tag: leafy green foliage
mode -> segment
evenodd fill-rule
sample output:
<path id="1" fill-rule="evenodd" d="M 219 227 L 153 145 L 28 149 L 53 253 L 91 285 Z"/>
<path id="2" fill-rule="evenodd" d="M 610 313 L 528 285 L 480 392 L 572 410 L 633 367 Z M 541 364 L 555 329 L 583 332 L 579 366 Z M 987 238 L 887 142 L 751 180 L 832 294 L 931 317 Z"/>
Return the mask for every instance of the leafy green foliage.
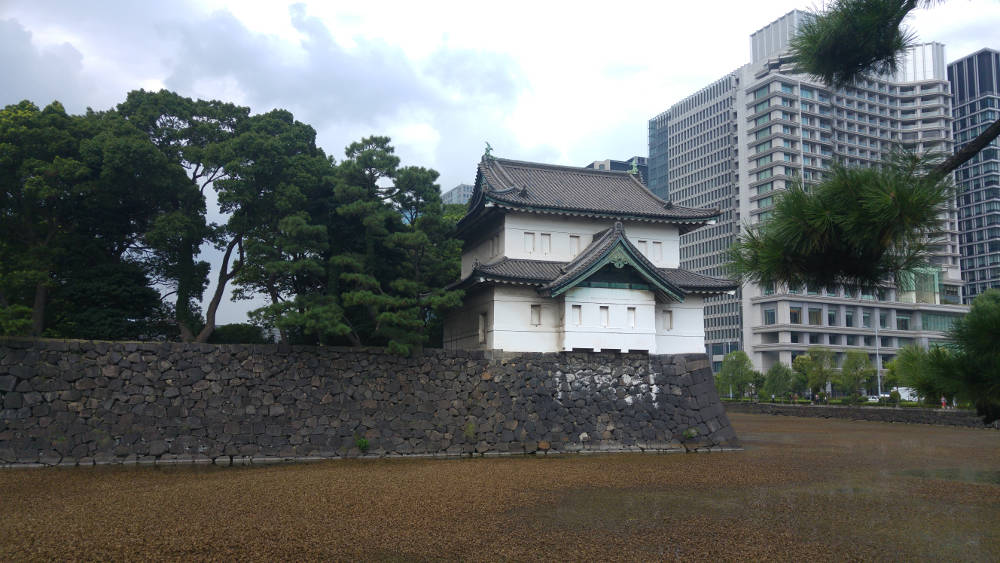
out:
<path id="1" fill-rule="evenodd" d="M 3 333 L 92 338 L 179 337 L 204 342 L 214 333 L 216 313 L 228 282 L 233 281 L 237 299 L 264 293 L 271 303 L 250 315 L 258 327 L 279 329 L 283 341 L 295 342 L 386 346 L 396 354 L 411 354 L 427 343 L 440 344 L 444 312 L 461 304 L 462 292 L 442 289 L 458 277 L 461 245 L 454 235 L 462 206 L 444 208 L 435 170 L 401 165 L 388 137 L 369 137 L 349 146 L 340 165 L 315 145 L 315 131 L 282 109 L 251 116 L 248 109 L 217 101 L 190 100 L 169 91 L 147 92 L 133 91 L 117 111 L 70 117 L 57 102 L 41 110 L 27 101 L 0 111 L 0 329 Z M 209 264 L 197 257 L 207 241 L 224 252 L 215 291 L 203 315 L 199 305 L 208 283 Z M 205 189 L 215 189 L 226 225 L 209 225 L 206 220 Z M 263 336 L 228 328 L 216 340 L 261 340 Z M 169 290 L 161 298 L 154 286 Z"/>
<path id="2" fill-rule="evenodd" d="M 27 101 L 0 111 L 0 260 L 0 306 L 13 309 L 21 332 L 24 308 L 32 309 L 30 334 L 37 335 L 113 338 L 138 337 L 146 320 L 159 313 L 155 290 L 150 289 L 149 266 L 142 251 L 145 235 L 178 196 L 178 180 L 183 181 L 184 171 L 164 157 L 142 132 L 113 112 L 70 116 L 57 101 L 41 110 Z"/>
<path id="3" fill-rule="evenodd" d="M 997 337 L 1000 333 L 1000 290 L 991 289 L 977 297 L 972 303 L 969 314 L 956 321 L 949 333 L 950 341 L 946 351 L 941 348 L 932 348 L 927 358 L 929 367 L 926 371 L 934 382 L 944 391 L 943 395 L 972 403 L 987 424 L 1000 419 L 1000 350 L 997 346 Z"/>
<path id="4" fill-rule="evenodd" d="M 21 305 L 11 305 L 9 306 L 0 306 L 0 335 L 5 336 L 22 336 L 28 334 L 31 328 L 31 308 Z"/>
<path id="5" fill-rule="evenodd" d="M 783 363 L 777 362 L 768 369 L 765 375 L 763 386 L 763 392 L 766 397 L 784 398 L 792 392 L 793 379 L 793 373 L 791 369 Z"/>
<path id="6" fill-rule="evenodd" d="M 231 142 L 240 124 L 248 118 L 250 109 L 218 101 L 193 100 L 165 90 L 155 92 L 131 91 L 116 110 L 134 126 L 143 132 L 170 162 L 175 163 L 186 171 L 186 176 L 177 179 L 176 188 L 177 196 L 170 200 L 169 210 L 158 217 L 146 235 L 149 263 L 160 284 L 172 289 L 176 322 L 183 338 L 191 341 L 200 335 L 203 341 L 212 331 L 214 320 L 206 330 L 199 304 L 207 287 L 210 265 L 202 260 L 197 260 L 202 244 L 209 240 L 219 242 L 223 233 L 219 227 L 207 224 L 204 192 L 216 181 L 226 177 L 225 163 L 233 158 Z"/>
<path id="7" fill-rule="evenodd" d="M 902 53 L 915 42 L 915 36 L 901 26 L 904 19 L 917 5 L 916 0 L 832 0 L 823 11 L 805 20 L 789 44 L 798 71 L 819 77 L 828 85 L 841 87 L 870 74 L 890 74 L 896 72 L 902 60 Z"/>
<path id="8" fill-rule="evenodd" d="M 901 348 L 894 361 L 893 367 L 898 374 L 903 385 L 912 388 L 929 403 L 934 404 L 943 396 L 948 397 L 953 397 L 960 391 L 957 387 L 944 372 L 949 369 L 952 363 L 951 352 L 946 348 L 934 346 L 926 350 L 918 346 L 911 345 Z"/>
<path id="9" fill-rule="evenodd" d="M 798 374 L 797 379 L 816 395 L 831 379 L 833 375 L 833 354 L 830 350 L 819 347 L 810 347 L 807 354 L 798 355 L 793 361 L 792 369 Z"/>
<path id="10" fill-rule="evenodd" d="M 749 394 L 755 381 L 759 375 L 753 368 L 751 360 L 744 351 L 738 350 L 725 355 L 720 369 L 715 378 L 717 393 L 727 396 L 732 392 L 735 397 L 742 397 Z"/>
<path id="11" fill-rule="evenodd" d="M 271 342 L 271 338 L 258 326 L 246 323 L 235 323 L 217 326 L 207 342 L 217 344 L 265 344 Z"/>
<path id="12" fill-rule="evenodd" d="M 897 153 L 879 168 L 848 168 L 834 164 L 830 176 L 821 183 L 805 187 L 797 185 L 779 196 L 770 220 L 760 225 L 749 226 L 729 251 L 731 272 L 740 279 L 765 285 L 776 284 L 822 286 L 838 283 L 868 289 L 879 287 L 888 279 L 900 280 L 901 275 L 927 263 L 931 248 L 927 240 L 940 231 L 939 209 L 954 197 L 951 184 L 930 178 L 926 173 L 934 161 L 906 153 Z"/>
<path id="13" fill-rule="evenodd" d="M 875 369 L 870 360 L 866 352 L 858 350 L 848 350 L 840 371 L 836 378 L 836 382 L 842 391 L 851 395 L 859 393 L 861 388 L 875 375 Z"/>

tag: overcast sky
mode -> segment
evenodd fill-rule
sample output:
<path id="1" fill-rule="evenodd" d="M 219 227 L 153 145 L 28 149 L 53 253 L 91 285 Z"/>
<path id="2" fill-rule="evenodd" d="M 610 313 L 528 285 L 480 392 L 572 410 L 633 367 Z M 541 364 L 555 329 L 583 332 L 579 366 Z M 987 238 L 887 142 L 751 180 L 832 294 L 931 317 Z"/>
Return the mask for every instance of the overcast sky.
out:
<path id="1" fill-rule="evenodd" d="M 0 0 L 0 107 L 28 98 L 41 106 L 58 99 L 72 113 L 115 107 L 131 89 L 170 89 L 188 97 L 225 100 L 248 106 L 256 113 L 284 107 L 317 130 L 319 145 L 340 160 L 348 143 L 371 134 L 390 135 L 404 164 L 438 169 L 443 190 L 472 180 L 486 140 L 498 156 L 580 166 L 599 159 L 647 155 L 647 119 L 749 60 L 749 35 L 794 8 L 807 9 L 820 2 L 785 1 L 615 2 L 353 2 L 345 9 L 335 2 L 94 0 L 88 1 Z M 917 12 L 908 22 L 922 41 L 944 42 L 949 62 L 983 47 L 1000 48 L 1000 2 L 993 0 L 950 0 Z M 227 303 L 219 311 L 222 322 L 240 318 L 239 308 Z"/>

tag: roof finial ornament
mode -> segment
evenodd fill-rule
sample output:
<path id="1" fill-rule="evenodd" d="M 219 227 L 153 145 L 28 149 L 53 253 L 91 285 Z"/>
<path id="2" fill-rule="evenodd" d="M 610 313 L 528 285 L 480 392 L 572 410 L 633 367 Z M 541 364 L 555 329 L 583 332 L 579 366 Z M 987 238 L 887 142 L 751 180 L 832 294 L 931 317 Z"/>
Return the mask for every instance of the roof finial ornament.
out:
<path id="1" fill-rule="evenodd" d="M 486 160 L 493 160 L 492 151 L 493 150 L 489 142 L 485 142 L 486 147 L 483 158 Z"/>
<path id="2" fill-rule="evenodd" d="M 667 209 L 673 209 L 674 205 L 672 201 L 670 200 L 669 200 L 665 203 L 664 207 Z"/>
<path id="3" fill-rule="evenodd" d="M 633 158 L 631 162 L 631 169 L 629 170 L 629 174 L 635 175 L 639 175 L 639 171 L 636 158 Z"/>

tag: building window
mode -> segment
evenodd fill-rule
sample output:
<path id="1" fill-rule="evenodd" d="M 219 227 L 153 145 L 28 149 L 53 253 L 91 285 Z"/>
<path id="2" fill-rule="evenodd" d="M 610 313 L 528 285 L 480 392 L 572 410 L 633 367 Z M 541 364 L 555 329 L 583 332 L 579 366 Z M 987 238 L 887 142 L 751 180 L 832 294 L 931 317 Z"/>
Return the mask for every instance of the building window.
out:
<path id="1" fill-rule="evenodd" d="M 658 262 L 662 260 L 662 243 L 655 240 L 652 244 L 652 248 L 653 252 L 652 259 Z"/>
<path id="2" fill-rule="evenodd" d="M 550 253 L 551 249 L 551 234 L 547 233 L 542 233 L 540 236 L 541 252 L 546 255 Z"/>
<path id="3" fill-rule="evenodd" d="M 835 309 L 829 309 L 827 312 L 827 324 L 830 326 L 837 326 L 837 313 Z"/>
<path id="4" fill-rule="evenodd" d="M 530 323 L 535 326 L 541 325 L 541 306 L 537 304 L 532 304 L 530 307 Z"/>
<path id="5" fill-rule="evenodd" d="M 768 309 L 763 309 L 763 325 L 771 325 L 776 324 L 776 311 L 773 307 Z"/>
<path id="6" fill-rule="evenodd" d="M 857 336 L 855 335 L 845 335 L 845 344 L 848 346 L 853 346 L 857 345 Z"/>
<path id="7" fill-rule="evenodd" d="M 896 319 L 896 326 L 897 330 L 910 330 L 910 319 L 909 315 L 902 315 L 897 312 Z"/>
<path id="8" fill-rule="evenodd" d="M 854 327 L 855 323 L 854 316 L 855 318 L 855 313 L 852 309 L 845 310 L 845 325 L 843 326 L 850 327 Z"/>
<path id="9" fill-rule="evenodd" d="M 628 327 L 634 329 L 636 326 L 636 307 L 627 307 L 627 319 Z"/>
<path id="10" fill-rule="evenodd" d="M 535 250 L 535 234 L 530 232 L 524 232 L 524 251 L 527 253 L 533 253 Z"/>
<path id="11" fill-rule="evenodd" d="M 486 344 L 487 338 L 487 312 L 480 312 L 478 318 L 478 342 L 481 344 Z"/>
<path id="12" fill-rule="evenodd" d="M 648 242 L 645 240 L 639 240 L 637 245 L 639 250 L 643 256 L 648 256 Z"/>
<path id="13" fill-rule="evenodd" d="M 802 306 L 797 306 L 795 307 L 790 307 L 789 314 L 790 323 L 795 324 L 802 324 Z"/>
<path id="14" fill-rule="evenodd" d="M 575 326 L 582 326 L 582 305 L 572 305 L 571 312 L 571 319 Z"/>
<path id="15" fill-rule="evenodd" d="M 663 317 L 663 328 L 665 331 L 669 331 L 673 329 L 672 315 L 672 311 L 668 310 L 662 311 Z"/>
<path id="16" fill-rule="evenodd" d="M 576 257 L 580 252 L 580 235 L 569 235 L 570 247 L 570 253 L 571 257 Z"/>
<path id="17" fill-rule="evenodd" d="M 887 312 L 881 311 L 879 314 L 879 327 L 882 328 L 887 328 L 888 324 L 887 320 L 888 316 Z"/>
<path id="18" fill-rule="evenodd" d="M 862 327 L 867 328 L 871 328 L 871 312 L 865 309 L 862 313 Z"/>
<path id="19" fill-rule="evenodd" d="M 609 325 L 609 306 L 600 306 L 600 317 L 601 327 L 607 328 Z"/>

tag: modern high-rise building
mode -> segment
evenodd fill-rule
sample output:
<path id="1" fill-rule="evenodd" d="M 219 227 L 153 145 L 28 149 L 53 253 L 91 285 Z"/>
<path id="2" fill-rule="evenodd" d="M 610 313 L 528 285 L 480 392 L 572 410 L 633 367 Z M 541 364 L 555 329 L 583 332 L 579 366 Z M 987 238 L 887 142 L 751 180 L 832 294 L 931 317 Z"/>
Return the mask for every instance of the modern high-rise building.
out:
<path id="1" fill-rule="evenodd" d="M 639 175 L 639 179 L 645 184 L 648 183 L 648 174 L 647 157 L 634 156 L 629 159 L 624 161 L 609 159 L 599 161 L 595 161 L 584 167 L 591 169 L 629 172 L 635 167 Z"/>
<path id="2" fill-rule="evenodd" d="M 793 183 L 822 180 L 835 160 L 849 166 L 871 166 L 881 161 L 896 144 L 922 152 L 950 152 L 952 148 L 950 91 L 945 72 L 943 44 L 929 43 L 912 48 L 896 76 L 870 78 L 841 89 L 832 89 L 810 76 L 795 73 L 787 55 L 788 42 L 809 13 L 793 11 L 751 35 L 752 61 L 649 120 L 650 188 L 661 197 L 687 207 L 719 207 L 723 212 L 717 224 L 681 237 L 681 268 L 716 277 L 725 275 L 726 252 L 744 226 L 768 220 L 776 194 Z M 786 364 L 813 345 L 832 349 L 840 360 L 849 349 L 865 350 L 882 367 L 904 345 L 942 339 L 951 322 L 967 310 L 962 306 L 956 210 L 944 209 L 946 232 L 938 241 L 932 267 L 919 271 L 901 287 L 891 287 L 877 295 L 861 295 L 843 287 L 765 288 L 747 284 L 736 296 L 721 296 L 705 300 L 706 348 L 717 369 L 724 354 L 740 348 L 748 353 L 757 369 L 766 369 L 779 360 Z"/>
<path id="3" fill-rule="evenodd" d="M 443 204 L 467 204 L 474 190 L 474 186 L 470 184 L 460 184 L 444 193 L 441 196 Z"/>
<path id="4" fill-rule="evenodd" d="M 956 170 L 955 177 L 959 192 L 959 218 L 961 234 L 961 265 L 965 288 L 964 297 L 966 304 L 989 288 L 1000 288 L 1000 140 L 996 140 Z M 953 100 L 953 128 L 956 151 L 974 139 L 1000 117 L 1000 52 L 992 49 L 983 49 L 947 65 Z"/>

